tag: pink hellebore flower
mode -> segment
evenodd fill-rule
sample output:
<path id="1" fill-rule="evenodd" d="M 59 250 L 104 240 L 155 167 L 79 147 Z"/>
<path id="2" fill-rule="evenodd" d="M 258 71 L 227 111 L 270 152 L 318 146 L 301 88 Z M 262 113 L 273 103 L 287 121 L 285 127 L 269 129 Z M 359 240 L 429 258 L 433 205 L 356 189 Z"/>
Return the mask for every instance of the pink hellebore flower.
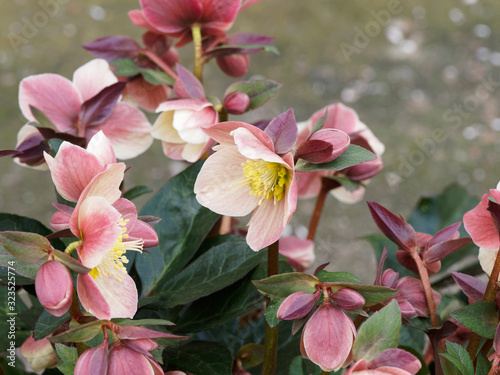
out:
<path id="1" fill-rule="evenodd" d="M 109 139 L 118 158 L 125 159 L 132 158 L 144 152 L 152 144 L 151 126 L 143 113 L 138 109 L 129 103 L 119 102 L 115 104 L 118 91 L 109 98 L 98 96 L 104 90 L 117 83 L 117 79 L 111 71 L 107 62 L 102 59 L 96 59 L 87 63 L 75 71 L 72 81 L 55 74 L 43 74 L 27 77 L 20 82 L 19 101 L 22 113 L 30 121 L 36 121 L 30 109 L 30 105 L 40 110 L 53 122 L 57 131 L 63 133 L 84 138 L 88 141 L 101 129 Z M 19 133 L 27 134 L 26 127 L 33 129 L 33 125 L 25 125 Z"/>
<path id="2" fill-rule="evenodd" d="M 202 168 L 195 183 L 194 190 L 199 203 L 217 213 L 229 216 L 244 216 L 254 211 L 250 221 L 246 239 L 250 247 L 256 252 L 278 240 L 296 208 L 297 194 L 297 184 L 294 171 L 293 154 L 289 152 L 282 156 L 277 154 L 272 139 L 263 131 L 251 125 L 240 122 L 223 122 L 205 128 L 205 133 L 221 144 L 216 147 L 216 152 L 207 159 Z"/>
<path id="3" fill-rule="evenodd" d="M 490 275 L 493 269 L 500 245 L 500 240 L 497 228 L 490 212 L 487 210 L 488 206 L 489 196 L 493 197 L 498 202 L 500 202 L 500 182 L 495 189 L 490 189 L 489 194 L 484 194 L 479 204 L 473 209 L 467 212 L 464 216 L 464 227 L 471 237 L 473 242 L 480 247 L 479 252 L 479 261 L 484 272 Z"/>
<path id="4" fill-rule="evenodd" d="M 34 341 L 33 334 L 20 346 L 20 351 L 22 355 L 29 363 L 34 371 L 39 371 L 43 370 L 47 368 L 55 367 L 58 363 L 55 351 L 47 336 L 46 338 Z"/>
<path id="5" fill-rule="evenodd" d="M 48 312 L 55 316 L 61 316 L 68 311 L 72 303 L 73 281 L 71 275 L 71 273 L 67 267 L 56 261 L 50 260 L 41 265 L 37 273 L 35 281 L 35 286 L 37 297 Z"/>
<path id="6" fill-rule="evenodd" d="M 240 10 L 241 0 L 220 0 L 216 1 L 202 0 L 140 0 L 141 6 L 145 17 L 148 23 L 158 30 L 166 34 L 181 38 L 182 45 L 191 40 L 191 27 L 200 25 L 203 35 L 224 35 L 226 30 L 231 27 L 235 18 Z"/>
<path id="7" fill-rule="evenodd" d="M 309 267 L 313 263 L 315 259 L 314 246 L 314 242 L 310 240 L 304 239 L 299 238 L 294 236 L 289 236 L 280 238 L 279 245 L 279 253 L 287 258 L 288 263 L 297 271 L 303 271 Z"/>
<path id="8" fill-rule="evenodd" d="M 414 375 L 421 369 L 421 363 L 415 356 L 401 349 L 386 349 L 378 355 L 369 363 L 363 359 L 356 361 L 352 367 L 347 371 L 345 375 Z"/>

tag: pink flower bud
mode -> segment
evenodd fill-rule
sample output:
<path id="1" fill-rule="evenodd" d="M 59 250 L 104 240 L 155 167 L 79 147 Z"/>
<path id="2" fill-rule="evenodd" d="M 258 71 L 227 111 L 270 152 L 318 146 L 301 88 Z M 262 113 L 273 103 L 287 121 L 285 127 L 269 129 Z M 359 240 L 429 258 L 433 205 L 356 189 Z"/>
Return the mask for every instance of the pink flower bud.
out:
<path id="1" fill-rule="evenodd" d="M 26 359 L 29 363 L 34 371 L 39 371 L 48 368 L 53 367 L 57 365 L 57 359 L 56 354 L 48 338 L 44 338 L 40 340 L 35 341 L 32 335 L 21 345 L 20 349 L 21 353 Z"/>
<path id="2" fill-rule="evenodd" d="M 350 137 L 343 131 L 335 129 L 323 129 L 316 132 L 305 142 L 299 147 L 295 155 L 296 158 L 301 158 L 315 164 L 327 163 L 332 161 L 346 151 L 350 144 Z"/>
<path id="3" fill-rule="evenodd" d="M 321 367 L 322 370 L 328 372 L 335 371 L 342 367 L 350 355 L 356 333 L 355 327 L 352 321 L 347 314 L 329 302 L 326 302 L 321 304 L 307 322 L 303 330 L 301 341 L 301 349 L 302 355 Z"/>
<path id="4" fill-rule="evenodd" d="M 78 359 L 75 366 L 74 375 L 86 375 L 88 374 L 103 375 L 107 374 L 108 364 L 108 344 L 109 342 L 106 338 L 99 346 L 85 350 L 82 354 Z"/>
<path id="5" fill-rule="evenodd" d="M 285 320 L 293 320 L 300 319 L 306 316 L 314 307 L 321 296 L 319 291 L 313 294 L 308 293 L 299 291 L 288 296 L 281 304 L 276 314 L 278 319 Z"/>
<path id="6" fill-rule="evenodd" d="M 158 363 L 152 359 L 152 356 L 148 353 L 141 350 L 143 348 L 137 348 L 142 351 L 137 351 L 131 348 L 135 346 L 133 341 L 125 344 L 119 341 L 111 345 L 110 350 L 107 375 L 119 375 L 131 373 L 130 365 L 133 364 L 134 374 L 162 374 L 163 371 Z"/>
<path id="7" fill-rule="evenodd" d="M 381 157 L 377 157 L 376 159 L 359 164 L 349 168 L 347 170 L 341 171 L 345 174 L 351 179 L 357 181 L 362 181 L 373 177 L 379 173 L 383 168 L 383 163 Z"/>
<path id="8" fill-rule="evenodd" d="M 243 76 L 247 73 L 248 67 L 250 63 L 250 58 L 248 55 L 238 54 L 231 54 L 233 55 L 222 56 L 218 56 L 216 59 L 217 64 L 223 72 L 232 77 L 238 78 Z"/>
<path id="9" fill-rule="evenodd" d="M 365 304 L 365 300 L 362 295 L 355 291 L 351 289 L 343 288 L 332 294 L 331 297 L 335 304 L 341 308 L 347 310 L 356 309 L 361 307 Z"/>
<path id="10" fill-rule="evenodd" d="M 237 115 L 245 113 L 250 103 L 250 99 L 248 95 L 244 93 L 240 93 L 235 90 L 224 97 L 223 104 L 224 107 L 228 113 Z"/>
<path id="11" fill-rule="evenodd" d="M 36 276 L 35 283 L 36 294 L 40 302 L 48 312 L 55 316 L 61 316 L 68 311 L 72 301 L 73 282 L 69 269 L 57 261 L 50 260 L 44 263 L 40 268 Z"/>

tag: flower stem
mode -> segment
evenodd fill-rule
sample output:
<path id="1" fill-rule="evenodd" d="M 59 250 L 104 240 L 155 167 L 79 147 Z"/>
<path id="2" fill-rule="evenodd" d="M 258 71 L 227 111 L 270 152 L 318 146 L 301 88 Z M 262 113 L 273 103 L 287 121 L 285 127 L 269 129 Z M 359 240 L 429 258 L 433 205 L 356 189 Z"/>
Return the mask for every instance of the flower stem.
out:
<path id="1" fill-rule="evenodd" d="M 140 51 L 141 54 L 147 57 L 166 73 L 176 80 L 177 80 L 178 76 L 176 72 L 155 53 L 154 52 L 147 49 L 144 49 Z"/>
<path id="2" fill-rule="evenodd" d="M 416 251 L 410 252 L 410 254 L 417 266 L 420 277 L 422 283 L 427 304 L 429 311 L 431 322 L 433 327 L 437 328 L 440 326 L 437 314 L 436 305 L 432 294 L 432 290 L 429 277 L 428 272 L 419 255 Z"/>
<path id="3" fill-rule="evenodd" d="M 330 373 L 331 372 L 323 371 L 322 371 L 320 375 L 329 375 Z"/>
<path id="4" fill-rule="evenodd" d="M 193 73 L 198 80 L 202 83 L 202 75 L 204 60 L 203 62 L 202 49 L 202 41 L 201 30 L 200 26 L 196 25 L 192 27 L 192 34 L 194 46 L 194 64 Z"/>
<path id="5" fill-rule="evenodd" d="M 500 274 L 500 249 L 497 253 L 497 255 L 493 269 L 490 275 L 488 283 L 483 298 L 483 302 L 491 302 L 495 300 L 497 292 L 497 288 L 496 283 Z M 478 349 L 481 341 L 481 336 L 480 336 L 473 332 L 468 344 L 467 350 L 471 358 L 475 358 Z"/>
<path id="6" fill-rule="evenodd" d="M 264 360 L 262 368 L 262 375 L 274 375 L 277 361 L 277 355 L 278 333 L 279 326 L 271 327 L 266 323 L 264 350 Z M 279 273 L 279 241 L 277 241 L 268 247 L 268 276 L 272 276 Z"/>
<path id="7" fill-rule="evenodd" d="M 321 189 L 319 193 L 317 198 L 316 203 L 312 217 L 309 226 L 309 230 L 307 238 L 309 240 L 314 241 L 315 236 L 317 228 L 324 206 L 328 192 L 334 188 L 338 187 L 339 183 L 332 179 L 325 177 L 321 177 Z"/>

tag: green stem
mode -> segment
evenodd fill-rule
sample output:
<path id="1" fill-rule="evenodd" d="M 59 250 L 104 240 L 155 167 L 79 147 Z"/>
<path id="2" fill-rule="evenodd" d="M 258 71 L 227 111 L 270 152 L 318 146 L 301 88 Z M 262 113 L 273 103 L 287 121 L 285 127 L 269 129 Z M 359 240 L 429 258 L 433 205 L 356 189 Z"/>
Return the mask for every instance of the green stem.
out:
<path id="1" fill-rule="evenodd" d="M 262 375 L 274 375 L 275 373 L 277 358 L 278 332 L 279 326 L 271 327 L 266 323 L 264 350 L 264 360 L 262 368 Z M 272 276 L 279 273 L 279 241 L 277 241 L 268 247 L 268 276 Z"/>
<path id="2" fill-rule="evenodd" d="M 326 177 L 322 177 L 321 181 L 322 181 L 321 189 L 318 195 L 315 206 L 313 214 L 310 221 L 308 234 L 307 239 L 313 241 L 315 237 L 316 231 L 319 223 L 326 198 L 329 191 L 339 186 L 338 182 L 332 179 Z"/>
<path id="3" fill-rule="evenodd" d="M 202 49 L 202 41 L 201 30 L 200 26 L 196 25 L 192 27 L 192 34 L 194 46 L 194 66 L 193 73 L 198 80 L 202 83 L 202 75 L 204 60 L 203 62 Z"/>
<path id="4" fill-rule="evenodd" d="M 485 293 L 483 297 L 483 302 L 491 302 L 495 300 L 497 292 L 497 285 L 496 283 L 500 274 L 500 249 L 497 253 L 497 255 L 493 269 L 490 275 L 489 279 Z M 481 337 L 475 333 L 472 334 L 467 347 L 467 350 L 471 358 L 475 358 L 481 341 Z"/>

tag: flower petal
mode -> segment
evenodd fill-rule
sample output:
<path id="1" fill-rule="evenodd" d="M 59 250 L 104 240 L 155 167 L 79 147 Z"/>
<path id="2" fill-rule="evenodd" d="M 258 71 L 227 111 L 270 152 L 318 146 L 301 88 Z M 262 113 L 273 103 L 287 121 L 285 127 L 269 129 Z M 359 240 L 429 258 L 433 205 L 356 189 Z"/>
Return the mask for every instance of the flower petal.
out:
<path id="1" fill-rule="evenodd" d="M 239 128 L 244 128 L 253 134 L 255 138 L 256 138 L 270 150 L 273 151 L 274 147 L 273 143 L 269 136 L 257 127 L 253 125 L 242 122 L 229 121 L 211 125 L 206 127 L 204 127 L 205 131 L 209 136 L 222 145 L 234 145 L 235 141 L 233 136 L 231 132 Z"/>
<path id="2" fill-rule="evenodd" d="M 482 248 L 491 249 L 498 249 L 500 246 L 500 241 L 499 236 L 494 224 L 490 213 L 487 209 L 488 205 L 488 196 L 491 195 L 498 203 L 500 200 L 500 191 L 498 190 L 490 189 L 490 194 L 484 194 L 479 204 L 473 209 L 467 212 L 464 216 L 464 227 L 469 234 L 476 245 Z"/>
<path id="3" fill-rule="evenodd" d="M 255 133 L 250 131 L 244 127 L 240 127 L 231 132 L 231 134 L 234 138 L 234 142 L 237 146 L 240 153 L 249 159 L 254 159 L 252 160 L 261 159 L 270 162 L 274 162 L 284 164 L 283 159 L 274 152 L 274 147 L 270 148 L 265 144 L 261 140 L 255 136 Z"/>
<path id="4" fill-rule="evenodd" d="M 73 82 L 79 91 L 84 101 L 86 101 L 98 94 L 104 88 L 118 82 L 118 80 L 111 70 L 107 61 L 103 59 L 94 59 L 78 68 L 74 73 L 73 78 Z"/>
<path id="5" fill-rule="evenodd" d="M 166 33 L 177 33 L 189 28 L 201 17 L 203 10 L 201 1 L 197 0 L 140 0 L 141 6 L 146 20 L 154 27 L 160 31 Z"/>
<path id="6" fill-rule="evenodd" d="M 124 318 L 133 318 L 137 310 L 138 294 L 136 286 L 134 281 L 128 274 L 124 274 L 111 268 L 110 275 L 106 277 L 101 275 L 95 278 L 95 282 L 97 287 L 108 304 L 110 308 L 110 312 L 109 317 L 100 317 L 96 315 L 99 319 Z"/>
<path id="7" fill-rule="evenodd" d="M 30 105 L 35 107 L 41 111 L 52 121 L 59 131 L 66 131 L 71 130 L 77 120 L 81 105 L 83 101 L 77 89 L 70 80 L 55 74 L 41 74 L 28 77 L 21 81 L 19 91 L 19 102 L 22 113 L 29 121 L 36 121 L 29 107 Z"/>
<path id="8" fill-rule="evenodd" d="M 480 248 L 479 250 L 479 254 L 478 258 L 481 266 L 483 270 L 487 275 L 491 275 L 497 256 L 498 250 L 494 250 L 485 248 Z M 500 282 L 500 275 L 498 279 Z"/>
<path id="9" fill-rule="evenodd" d="M 116 163 L 117 162 L 115 154 L 112 146 L 110 142 L 107 138 L 102 131 L 100 131 L 92 137 L 87 146 L 86 150 L 90 153 L 96 156 L 97 158 L 103 165 Z"/>

